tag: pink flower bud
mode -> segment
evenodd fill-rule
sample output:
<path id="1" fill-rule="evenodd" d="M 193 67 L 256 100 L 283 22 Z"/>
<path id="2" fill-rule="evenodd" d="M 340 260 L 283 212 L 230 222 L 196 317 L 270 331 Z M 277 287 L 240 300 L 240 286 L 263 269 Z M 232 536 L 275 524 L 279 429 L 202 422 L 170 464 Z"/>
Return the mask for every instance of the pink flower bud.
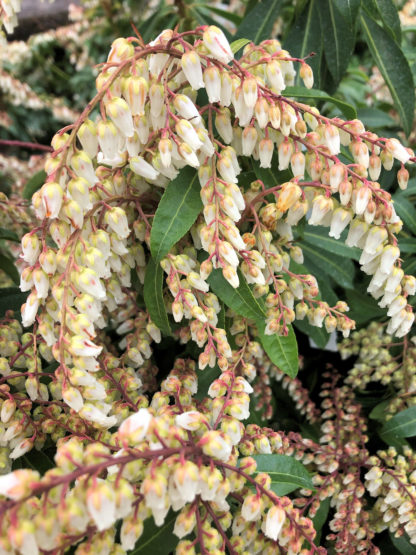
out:
<path id="1" fill-rule="evenodd" d="M 125 211 L 120 207 L 115 207 L 108 209 L 105 213 L 104 220 L 107 225 L 121 238 L 126 238 L 130 233 L 127 217 Z"/>
<path id="2" fill-rule="evenodd" d="M 35 319 L 39 306 L 39 299 L 36 292 L 34 290 L 28 297 L 26 301 L 21 308 L 22 322 L 23 327 L 29 327 L 34 323 Z"/>
<path id="3" fill-rule="evenodd" d="M 30 266 L 34 265 L 38 257 L 40 250 L 40 242 L 38 237 L 34 234 L 29 233 L 24 235 L 22 239 L 22 244 L 23 258 Z"/>
<path id="4" fill-rule="evenodd" d="M 83 149 L 91 159 L 95 157 L 97 153 L 98 148 L 97 129 L 95 123 L 88 119 L 80 126 L 77 136 L 81 143 Z"/>
<path id="5" fill-rule="evenodd" d="M 266 66 L 266 73 L 267 79 L 274 93 L 280 94 L 286 87 L 282 71 L 281 66 L 278 60 L 273 60 L 268 62 Z"/>
<path id="6" fill-rule="evenodd" d="M 274 147 L 273 146 L 273 142 L 269 139 L 265 138 L 260 141 L 259 145 L 259 149 L 260 167 L 263 168 L 271 168 L 271 162 L 273 154 Z"/>
<path id="7" fill-rule="evenodd" d="M 191 147 L 191 149 L 195 151 L 199 149 L 203 145 L 199 138 L 194 128 L 190 122 L 184 119 L 181 119 L 176 123 L 175 128 L 176 132 L 181 139 L 187 144 Z"/>
<path id="8" fill-rule="evenodd" d="M 213 57 L 225 63 L 230 62 L 234 56 L 232 52 L 229 44 L 224 34 L 218 27 L 214 26 L 210 26 L 206 28 L 203 34 L 203 40 L 204 44 L 209 51 Z"/>
<path id="9" fill-rule="evenodd" d="M 183 54 L 181 59 L 181 63 L 182 69 L 188 81 L 193 89 L 197 90 L 204 87 L 204 83 L 202 73 L 201 62 L 197 52 L 193 51 L 188 51 Z"/>
<path id="10" fill-rule="evenodd" d="M 411 155 L 408 151 L 398 140 L 394 138 L 386 139 L 385 145 L 388 152 L 392 154 L 392 156 L 404 164 L 410 159 Z"/>
<path id="11" fill-rule="evenodd" d="M 272 506 L 269 510 L 267 514 L 266 519 L 263 521 L 262 530 L 266 536 L 274 541 L 277 541 L 282 529 L 284 523 L 286 519 L 286 515 L 285 511 L 281 508 L 277 506 Z"/>
<path id="12" fill-rule="evenodd" d="M 132 116 L 129 106 L 125 100 L 121 98 L 115 98 L 106 105 L 106 109 L 107 115 L 111 118 L 118 129 L 122 132 L 125 137 L 129 137 L 133 136 L 134 132 Z"/>
<path id="13" fill-rule="evenodd" d="M 205 69 L 203 76 L 208 97 L 210 103 L 216 103 L 220 101 L 221 97 L 221 76 L 219 70 L 216 66 L 210 66 Z"/>
<path id="14" fill-rule="evenodd" d="M 141 408 L 137 413 L 133 414 L 123 421 L 118 430 L 118 436 L 121 440 L 133 445 L 143 440 L 147 433 L 152 417 L 151 413 L 145 408 Z"/>
<path id="15" fill-rule="evenodd" d="M 123 95 L 129 106 L 132 115 L 142 116 L 144 113 L 145 105 L 149 88 L 147 81 L 142 77 L 133 75 L 125 79 L 122 87 Z"/>
<path id="16" fill-rule="evenodd" d="M 42 201 L 45 208 L 45 216 L 51 219 L 57 218 L 62 204 L 63 195 L 63 191 L 61 187 L 58 183 L 49 182 L 42 186 L 40 191 L 42 196 Z"/>
<path id="17" fill-rule="evenodd" d="M 253 77 L 244 79 L 242 87 L 243 89 L 244 100 L 247 107 L 252 108 L 256 105 L 258 95 L 257 80 Z"/>
<path id="18" fill-rule="evenodd" d="M 157 170 L 143 158 L 141 156 L 137 156 L 130 159 L 130 167 L 133 172 L 145 178 L 153 181 L 158 177 L 159 173 Z"/>
<path id="19" fill-rule="evenodd" d="M 226 439 L 224 434 L 218 431 L 211 430 L 204 433 L 199 442 L 199 444 L 202 448 L 203 452 L 207 455 L 212 457 L 226 462 L 230 457 L 232 448 L 230 444 Z"/>

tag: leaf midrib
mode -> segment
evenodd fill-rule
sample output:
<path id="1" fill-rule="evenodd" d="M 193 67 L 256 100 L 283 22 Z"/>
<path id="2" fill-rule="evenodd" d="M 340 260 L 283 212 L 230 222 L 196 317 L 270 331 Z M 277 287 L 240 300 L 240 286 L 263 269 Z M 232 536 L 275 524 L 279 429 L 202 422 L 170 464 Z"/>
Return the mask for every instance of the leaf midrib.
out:
<path id="1" fill-rule="evenodd" d="M 388 75 L 388 73 L 382 59 L 378 53 L 378 51 L 367 24 L 362 14 L 360 17 L 363 28 L 364 26 L 367 37 L 367 40 L 371 43 L 373 50 L 373 55 L 378 61 L 377 65 L 382 73 L 384 72 L 383 77 L 386 81 L 391 94 L 398 109 L 401 115 L 401 120 L 405 122 L 406 116 L 404 111 L 399 97 L 392 84 L 391 80 Z M 380 69 L 383 68 L 383 71 Z"/>
<path id="2" fill-rule="evenodd" d="M 197 177 L 196 173 L 191 180 L 185 194 L 182 199 L 181 203 L 178 206 L 176 211 L 170 221 L 170 223 L 162 237 L 162 239 L 159 244 L 159 246 L 155 255 L 155 263 L 160 262 L 161 258 L 170 250 L 168 249 L 165 254 L 160 255 L 161 250 L 163 252 L 162 246 L 164 246 L 165 240 L 169 233 L 169 232 L 173 225 L 179 212 L 181 211 L 182 207 L 185 203 L 190 190 L 192 190 L 193 184 Z"/>

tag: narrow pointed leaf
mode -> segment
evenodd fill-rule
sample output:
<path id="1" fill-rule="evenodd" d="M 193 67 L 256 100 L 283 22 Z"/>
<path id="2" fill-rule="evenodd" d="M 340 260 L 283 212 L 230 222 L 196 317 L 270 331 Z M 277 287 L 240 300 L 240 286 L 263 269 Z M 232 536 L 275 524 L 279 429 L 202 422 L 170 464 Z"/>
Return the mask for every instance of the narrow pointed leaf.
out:
<path id="1" fill-rule="evenodd" d="M 238 269 L 238 274 L 240 283 L 238 288 L 233 288 L 223 276 L 221 270 L 218 269 L 213 271 L 207 280 L 212 291 L 230 308 L 240 315 L 250 319 L 257 319 L 265 316 L 265 312 L 264 305 L 255 298 L 242 273 Z"/>
<path id="2" fill-rule="evenodd" d="M 412 238 L 408 237 L 410 238 L 399 238 L 399 246 L 401 253 L 411 253 L 416 254 L 416 238 Z"/>
<path id="3" fill-rule="evenodd" d="M 338 240 L 328 236 L 329 229 L 319 226 L 308 227 L 303 234 L 303 241 L 329 252 L 343 257 L 355 260 L 359 260 L 361 253 L 360 249 L 356 248 L 350 247 L 344 243 L 342 237 Z M 345 236 L 346 232 L 344 232 Z"/>
<path id="4" fill-rule="evenodd" d="M 243 38 L 239 38 L 241 39 L 234 40 L 230 45 L 233 54 L 236 54 L 238 51 L 252 41 L 248 40 L 250 39 Z"/>
<path id="5" fill-rule="evenodd" d="M 24 199 L 30 200 L 35 192 L 45 183 L 46 175 L 46 171 L 42 170 L 32 176 L 27 182 L 24 188 L 22 195 Z"/>
<path id="6" fill-rule="evenodd" d="M 263 300 L 255 298 L 250 288 L 241 272 L 238 272 L 240 282 L 239 287 L 234 289 L 225 279 L 222 275 L 222 271 L 218 269 L 213 271 L 207 280 L 212 291 L 230 308 L 240 315 L 256 321 L 259 338 L 271 361 L 285 373 L 292 377 L 296 376 L 298 369 L 298 355 L 296 337 L 291 326 L 289 326 L 289 332 L 288 336 L 279 336 L 275 334 L 270 336 L 264 334 L 266 312 Z"/>
<path id="7" fill-rule="evenodd" d="M 351 30 L 354 30 L 355 25 L 360 7 L 361 3 L 361 0 L 333 0 L 334 4 L 339 11 L 343 16 L 350 26 Z"/>
<path id="8" fill-rule="evenodd" d="M 165 335 L 170 335 L 171 331 L 163 298 L 163 269 L 150 258 L 148 262 L 145 277 L 143 291 L 144 300 L 151 319 L 161 331 Z"/>
<path id="9" fill-rule="evenodd" d="M 401 555 L 416 555 L 416 546 L 410 543 L 409 535 L 405 534 L 397 538 L 393 533 L 390 533 L 390 539 L 394 546 L 398 551 Z"/>
<path id="10" fill-rule="evenodd" d="M 397 8 L 392 0 L 373 0 L 378 10 L 383 23 L 384 28 L 389 32 L 396 41 L 400 44 L 401 38 L 401 26 Z"/>
<path id="11" fill-rule="evenodd" d="M 397 437 L 402 438 L 411 437 L 416 436 L 416 406 L 413 406 L 398 413 L 386 422 L 386 423 L 382 428 L 380 432 L 383 435 L 387 434 L 391 434 Z"/>
<path id="12" fill-rule="evenodd" d="M 264 334 L 265 324 L 264 320 L 257 320 L 257 327 L 260 340 L 262 345 L 271 361 L 283 372 L 293 378 L 297 375 L 299 363 L 298 356 L 298 348 L 295 334 L 291 325 L 289 327 L 289 332 L 287 336 L 280 336 L 276 334 L 270 335 Z"/>
<path id="13" fill-rule="evenodd" d="M 15 233 L 12 231 L 4 228 L 0 228 L 0 239 L 7 240 L 15 242 L 20 242 L 20 240 L 16 233 Z"/>
<path id="14" fill-rule="evenodd" d="M 347 21 L 338 9 L 336 3 L 332 0 L 321 0 L 319 3 L 319 10 L 321 21 L 321 30 L 323 38 L 325 59 L 335 84 L 339 83 L 348 66 L 354 46 L 354 36 Z"/>
<path id="15" fill-rule="evenodd" d="M 257 44 L 266 39 L 270 38 L 271 33 L 273 26 L 279 15 L 281 0 L 262 0 L 255 6 L 243 20 L 238 28 L 234 37 L 235 39 L 246 38 Z"/>
<path id="16" fill-rule="evenodd" d="M 13 281 L 14 283 L 18 285 L 20 281 L 20 277 L 13 260 L 10 258 L 1 254 L 0 255 L 0 269 L 4 271 Z"/>
<path id="17" fill-rule="evenodd" d="M 262 454 L 252 456 L 257 464 L 257 473 L 265 472 L 269 474 L 272 480 L 272 490 L 279 495 L 284 495 L 299 488 L 314 489 L 310 476 L 304 465 L 292 457 L 284 455 L 274 454 Z"/>
<path id="18" fill-rule="evenodd" d="M 318 269 L 319 273 L 316 277 L 319 279 L 319 275 L 323 275 L 330 276 L 340 285 L 347 288 L 352 288 L 353 286 L 354 269 L 352 261 L 341 257 L 332 253 L 329 253 L 324 249 L 303 241 L 300 244 L 304 254 L 306 267 L 309 267 L 309 262 L 311 262 L 314 267 Z"/>
<path id="19" fill-rule="evenodd" d="M 360 17 L 361 25 L 364 36 L 374 60 L 382 75 L 391 93 L 395 106 L 398 111 L 403 128 L 408 135 L 411 131 L 414 116 L 415 94 L 413 78 L 409 65 L 402 51 L 390 34 L 380 27 L 368 11 L 363 10 Z"/>
<path id="20" fill-rule="evenodd" d="M 300 86 L 288 87 L 283 91 L 284 96 L 288 97 L 321 100 L 331 103 L 338 107 L 347 119 L 355 119 L 357 115 L 356 109 L 350 104 L 329 95 L 323 91 L 316 89 L 308 89 L 304 87 Z"/>
<path id="21" fill-rule="evenodd" d="M 414 204 L 408 200 L 401 194 L 397 194 L 393 196 L 394 202 L 394 206 L 397 213 L 411 232 L 416 234 L 416 210 Z"/>
<path id="22" fill-rule="evenodd" d="M 23 303 L 25 303 L 28 293 L 20 291 L 19 287 L 9 287 L 5 288 L 0 288 L 0 317 L 4 315 L 7 310 L 12 310 L 16 312 L 20 313 L 20 309 Z"/>
<path id="23" fill-rule="evenodd" d="M 315 57 L 308 59 L 308 63 L 312 68 L 315 80 L 318 84 L 321 61 L 321 44 L 322 40 L 319 14 L 318 7 L 318 0 L 310 0 L 306 5 L 302 12 L 298 17 L 289 32 L 283 46 L 295 57 L 303 58 L 315 52 Z M 301 83 L 300 77 L 297 77 L 296 83 Z"/>
<path id="24" fill-rule="evenodd" d="M 165 518 L 164 523 L 160 526 L 156 526 L 152 518 L 147 519 L 144 523 L 144 530 L 142 535 L 137 542 L 135 547 L 130 553 L 134 555 L 142 554 L 147 555 L 151 553 L 153 555 L 166 555 L 169 551 L 174 551 L 179 539 L 178 537 L 173 534 L 174 526 L 177 514 L 171 510 Z"/>
<path id="25" fill-rule="evenodd" d="M 169 183 L 158 206 L 153 222 L 151 233 L 150 244 L 152 256 L 157 264 L 183 236 L 187 233 L 201 211 L 202 207 L 202 202 L 200 198 L 200 186 L 197 173 L 193 168 L 185 167 L 174 180 Z"/>

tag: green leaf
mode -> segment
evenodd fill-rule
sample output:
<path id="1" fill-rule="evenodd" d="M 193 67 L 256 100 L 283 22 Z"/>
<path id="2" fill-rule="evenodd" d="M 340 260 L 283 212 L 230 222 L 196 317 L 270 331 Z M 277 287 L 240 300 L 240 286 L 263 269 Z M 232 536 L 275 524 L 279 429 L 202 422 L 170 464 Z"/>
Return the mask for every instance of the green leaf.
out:
<path id="1" fill-rule="evenodd" d="M 174 550 L 179 540 L 179 538 L 173 534 L 173 530 L 177 514 L 171 510 L 166 517 L 162 526 L 156 526 L 152 518 L 147 519 L 144 524 L 144 530 L 142 535 L 137 542 L 135 548 L 131 551 L 131 555 L 136 555 L 140 553 L 145 554 L 160 555 L 164 555 Z"/>
<path id="2" fill-rule="evenodd" d="M 329 335 L 324 327 L 320 328 L 311 325 L 306 318 L 303 320 L 295 320 L 293 323 L 294 326 L 303 333 L 312 339 L 319 348 L 323 349 L 327 344 L 329 340 Z"/>
<path id="3" fill-rule="evenodd" d="M 317 0 L 310 0 L 291 28 L 284 43 L 284 47 L 290 52 L 292 57 L 304 58 L 312 53 L 318 54 L 308 60 L 308 63 L 311 67 L 314 73 L 314 77 L 319 87 L 319 79 L 321 59 L 321 34 L 320 19 Z M 299 76 L 296 83 L 300 82 Z"/>
<path id="4" fill-rule="evenodd" d="M 369 107 L 359 108 L 357 111 L 358 118 L 362 121 L 367 128 L 395 127 L 397 126 L 397 122 L 387 113 L 377 108 Z"/>
<path id="5" fill-rule="evenodd" d="M 396 211 L 399 216 L 410 231 L 414 234 L 416 234 L 416 210 L 412 202 L 406 199 L 403 195 L 399 194 L 393 195 L 394 205 Z"/>
<path id="6" fill-rule="evenodd" d="M 354 46 L 354 35 L 351 31 L 349 24 L 337 7 L 333 0 L 321 0 L 319 3 L 319 10 L 321 21 L 321 31 L 323 38 L 325 59 L 335 84 L 339 83 L 347 68 Z"/>
<path id="7" fill-rule="evenodd" d="M 399 238 L 399 247 L 401 252 L 406 253 L 412 253 L 416 254 L 416 238 L 411 237 L 413 238 Z"/>
<path id="8" fill-rule="evenodd" d="M 394 447 L 397 451 L 401 452 L 404 446 L 409 446 L 409 443 L 403 438 L 401 438 L 393 434 L 384 434 L 379 431 L 379 435 L 383 442 L 390 446 Z"/>
<path id="9" fill-rule="evenodd" d="M 4 316 L 5 312 L 8 310 L 12 310 L 20 313 L 20 309 L 22 305 L 26 300 L 28 293 L 26 292 L 22 293 L 18 287 L 8 287 L 6 288 L 0 288 L 0 317 Z"/>
<path id="10" fill-rule="evenodd" d="M 313 228 L 308 228 L 303 235 L 303 240 L 310 244 L 329 252 L 343 257 L 355 260 L 359 260 L 361 253 L 360 249 L 356 248 L 350 247 L 344 243 L 342 237 L 338 240 L 328 236 L 328 228 L 320 226 L 313 226 Z"/>
<path id="11" fill-rule="evenodd" d="M 360 22 L 367 43 L 374 60 L 380 71 L 391 93 L 395 106 L 398 111 L 403 128 L 408 135 L 412 128 L 414 114 L 415 96 L 413 77 L 406 58 L 400 48 L 391 36 L 375 22 L 370 13 L 366 10 L 361 12 Z"/>
<path id="12" fill-rule="evenodd" d="M 225 10 L 217 7 L 211 4 L 207 4 L 206 7 L 212 12 L 221 17 L 230 21 L 236 25 L 240 24 L 242 19 L 241 16 L 228 10 Z"/>
<path id="13" fill-rule="evenodd" d="M 401 38 L 401 26 L 397 8 L 392 0 L 373 0 L 378 10 L 380 16 L 382 20 L 384 28 L 386 29 L 397 42 L 400 46 Z"/>
<path id="14" fill-rule="evenodd" d="M 257 327 L 261 343 L 272 363 L 279 367 L 281 371 L 293 378 L 297 375 L 299 363 L 298 356 L 298 348 L 295 334 L 291 325 L 289 328 L 289 332 L 287 336 L 280 336 L 276 334 L 271 335 L 267 335 L 264 333 L 265 325 L 264 320 L 257 320 Z"/>
<path id="15" fill-rule="evenodd" d="M 24 188 L 22 195 L 24 199 L 30 200 L 35 192 L 43 185 L 47 176 L 46 172 L 43 169 L 32 176 L 27 182 Z"/>
<path id="16" fill-rule="evenodd" d="M 404 263 L 402 267 L 405 273 L 409 275 L 413 275 L 416 271 L 416 257 L 409 257 Z"/>
<path id="17" fill-rule="evenodd" d="M 50 469 L 55 467 L 54 463 L 43 451 L 39 451 L 36 449 L 32 449 L 30 452 L 23 455 L 23 459 L 25 466 L 33 469 L 39 471 L 41 475 L 42 475 Z"/>
<path id="18" fill-rule="evenodd" d="M 258 2 L 256 6 L 249 13 L 243 20 L 236 32 L 234 37 L 235 39 L 246 38 L 257 44 L 266 39 L 270 38 L 273 26 L 279 15 L 281 0 L 263 0 Z"/>
<path id="19" fill-rule="evenodd" d="M 413 406 L 398 413 L 386 422 L 386 423 L 382 428 L 380 432 L 383 435 L 387 434 L 391 434 L 395 436 L 400 438 L 404 438 L 416 436 L 416 406 Z"/>
<path id="20" fill-rule="evenodd" d="M 163 269 L 150 258 L 148 262 L 145 277 L 143 291 L 144 300 L 151 319 L 161 331 L 165 335 L 171 335 L 171 331 L 163 297 L 163 280 L 164 274 Z"/>
<path id="21" fill-rule="evenodd" d="M 386 316 L 386 310 L 379 307 L 376 300 L 369 295 L 365 294 L 353 289 L 350 289 L 346 291 L 347 302 L 350 307 L 349 317 L 356 321 L 356 323 L 360 325 L 372 320 Z"/>
<path id="22" fill-rule="evenodd" d="M 416 177 L 414 178 L 410 178 L 408 184 L 407 189 L 404 190 L 400 192 L 400 194 L 407 197 L 416 195 Z"/>
<path id="23" fill-rule="evenodd" d="M 323 91 L 316 89 L 307 89 L 301 86 L 286 87 L 283 92 L 284 96 L 288 97 L 310 99 L 326 101 L 331 103 L 338 107 L 347 119 L 355 119 L 357 115 L 356 109 L 352 105 L 345 102 L 329 95 Z"/>
<path id="24" fill-rule="evenodd" d="M 290 170 L 278 171 L 278 155 L 275 153 L 273 156 L 271 164 L 271 168 L 261 168 L 259 161 L 251 160 L 254 173 L 256 178 L 262 181 L 267 188 L 273 187 L 281 184 L 290 180 L 293 176 Z"/>
<path id="25" fill-rule="evenodd" d="M 257 464 L 257 473 L 265 472 L 270 475 L 272 482 L 271 489 L 279 495 L 285 495 L 299 488 L 314 489 L 310 476 L 304 465 L 292 457 L 284 455 L 274 454 L 262 454 L 258 455 L 252 455 Z"/>
<path id="26" fill-rule="evenodd" d="M 14 282 L 14 283 L 19 284 L 20 280 L 19 274 L 15 266 L 14 261 L 10 258 L 1 254 L 0 255 L 0 269 L 4 271 Z"/>
<path id="27" fill-rule="evenodd" d="M 349 24 L 351 29 L 353 30 L 355 26 L 356 21 L 361 4 L 361 0 L 333 0 L 334 4 L 345 19 Z"/>
<path id="28" fill-rule="evenodd" d="M 223 329 L 227 328 L 226 327 L 225 316 L 225 307 L 224 303 L 220 301 L 220 311 L 217 316 L 218 318 L 218 322 L 217 327 Z"/>
<path id="29" fill-rule="evenodd" d="M 319 268 L 319 274 L 323 275 L 330 276 L 340 285 L 347 288 L 353 288 L 354 267 L 352 261 L 341 257 L 335 254 L 326 252 L 326 251 L 316 246 L 306 242 L 299 242 L 304 254 L 306 267 L 308 267 L 308 261 L 314 266 L 314 269 Z"/>
<path id="30" fill-rule="evenodd" d="M 150 245 L 152 256 L 157 264 L 170 250 L 187 232 L 195 221 L 202 208 L 202 202 L 200 198 L 200 186 L 197 173 L 194 169 L 186 166 L 174 180 L 169 183 L 158 206 L 153 222 L 150 240 Z"/>
<path id="31" fill-rule="evenodd" d="M 264 305 L 255 298 L 242 273 L 238 269 L 238 275 L 240 283 L 238 288 L 233 288 L 223 276 L 221 269 L 215 269 L 206 280 L 209 284 L 212 291 L 230 308 L 240 315 L 250 319 L 260 319 L 265 317 L 265 312 Z"/>
<path id="32" fill-rule="evenodd" d="M 207 368 L 201 371 L 197 371 L 198 381 L 198 391 L 194 396 L 197 400 L 201 401 L 207 396 L 209 388 L 213 381 L 221 375 L 221 371 L 217 365 L 212 368 Z"/>
<path id="33" fill-rule="evenodd" d="M 0 239 L 12 241 L 20 243 L 20 240 L 16 233 L 10 230 L 4 228 L 0 228 Z"/>
<path id="34" fill-rule="evenodd" d="M 390 403 L 391 403 L 391 399 L 385 399 L 379 403 L 373 408 L 369 414 L 369 418 L 375 420 L 379 420 L 383 421 L 385 420 L 386 410 Z"/>
<path id="35" fill-rule="evenodd" d="M 296 337 L 290 325 L 289 329 L 289 333 L 286 337 L 275 335 L 269 336 L 264 334 L 265 324 L 264 320 L 266 313 L 263 301 L 255 298 L 242 273 L 238 271 L 240 283 L 238 288 L 233 288 L 225 279 L 222 275 L 222 271 L 219 269 L 213 271 L 207 280 L 211 289 L 224 303 L 228 307 L 238 314 L 250 319 L 256 320 L 259 337 L 263 346 L 272 362 L 280 368 L 285 373 L 292 377 L 296 376 L 298 369 L 298 357 Z"/>
<path id="36" fill-rule="evenodd" d="M 330 507 L 331 497 L 327 497 L 327 498 L 323 500 L 320 504 L 319 508 L 312 520 L 314 528 L 317 532 L 317 536 L 314 540 L 315 545 L 319 545 L 319 542 L 321 534 L 321 530 L 327 520 L 328 515 Z"/>
<path id="37" fill-rule="evenodd" d="M 235 54 L 242 48 L 251 42 L 249 39 L 243 38 L 241 38 L 234 41 L 230 44 L 231 49 L 233 53 L 234 54 Z"/>
<path id="38" fill-rule="evenodd" d="M 398 551 L 402 555 L 416 555 L 416 546 L 411 544 L 409 538 L 407 534 L 397 537 L 392 533 L 390 533 L 390 539 L 394 546 Z"/>

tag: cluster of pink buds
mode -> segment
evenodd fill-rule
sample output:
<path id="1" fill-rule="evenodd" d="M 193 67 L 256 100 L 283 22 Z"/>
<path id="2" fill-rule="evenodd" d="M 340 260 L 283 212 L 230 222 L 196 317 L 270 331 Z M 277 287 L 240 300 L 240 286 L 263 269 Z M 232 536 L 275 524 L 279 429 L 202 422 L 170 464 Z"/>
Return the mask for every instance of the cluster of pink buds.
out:
<path id="1" fill-rule="evenodd" d="M 253 552 L 273 553 L 282 546 L 294 553 L 302 553 L 306 543 L 312 543 L 315 534 L 311 520 L 301 515 L 289 498 L 277 496 L 271 489 L 271 477 L 266 473 L 256 471 L 256 460 L 244 455 L 243 443 L 252 445 L 251 454 L 270 453 L 281 447 L 280 435 L 270 430 L 249 426 L 245 429 L 241 421 L 247 417 L 250 387 L 244 378 L 226 372 L 211 384 L 208 393 L 210 400 L 196 401 L 197 381 L 194 362 L 178 359 L 173 369 L 162 383 L 161 392 L 154 395 L 150 408 L 144 405 L 124 419 L 116 431 L 94 442 L 75 436 L 58 441 L 54 467 L 42 476 L 32 470 L 18 470 L 0 477 L 0 494 L 9 500 L 2 506 L 0 546 L 5 553 L 17 552 L 23 555 L 65 548 L 72 543 L 84 539 L 77 549 L 82 553 L 90 547 L 99 545 L 104 553 L 132 550 L 143 533 L 145 521 L 152 515 L 156 525 L 162 526 L 170 509 L 177 513 L 173 533 L 180 539 L 176 553 L 194 553 L 198 543 L 201 551 L 224 553 L 241 549 L 243 540 Z M 239 509 L 231 512 L 231 500 L 239 505 Z M 116 537 L 115 524 L 121 522 L 120 534 Z"/>
<path id="2" fill-rule="evenodd" d="M 168 309 L 177 323 L 189 318 L 191 337 L 204 349 L 199 361 L 201 369 L 216 362 L 226 371 L 233 356 L 224 331 L 218 325 L 219 301 L 209 290 L 208 277 L 218 267 L 232 287 L 239 288 L 241 274 L 257 297 L 264 297 L 267 311 L 265 333 L 286 335 L 293 320 L 307 318 L 311 324 L 348 335 L 355 323 L 345 315 L 347 307 L 342 301 L 332 308 L 318 298 L 317 280 L 310 275 L 291 272 L 291 261 L 303 263 L 302 250 L 294 243 L 292 229 L 306 214 L 311 225 L 330 225 L 330 235 L 338 238 L 345 227 L 350 226 L 347 243 L 363 247 L 362 269 L 374 275 L 370 289 L 388 307 L 389 331 L 403 336 L 414 321 L 406 296 L 413 293 L 415 282 L 400 269 L 394 234 L 401 227 L 388 194 L 367 178 L 367 169 L 374 181 L 376 160 L 408 162 L 412 154 L 394 140 L 381 139 L 365 131 L 359 121 L 328 120 L 315 110 L 283 96 L 284 91 L 294 80 L 296 61 L 306 86 L 312 86 L 311 70 L 303 60 L 295 60 L 275 41 L 247 45 L 239 62 L 234 61 L 232 51 L 222 32 L 217 27 L 206 27 L 182 34 L 166 30 L 147 46 L 134 39 L 117 39 L 97 79 L 98 94 L 89 107 L 100 105 L 100 115 L 94 122 L 85 112 L 78 122 L 57 134 L 52 141 L 54 151 L 46 161 L 47 182 L 33 197 L 33 209 L 42 223 L 22 238 L 22 256 L 25 263 L 21 278 L 22 291 L 31 291 L 21 313 L 24 326 L 35 324 L 58 362 L 63 401 L 100 427 L 107 428 L 115 423 L 106 391 L 95 382 L 103 347 L 96 334 L 110 322 L 126 335 L 119 346 L 128 350 L 127 362 L 137 368 L 151 355 L 150 342 L 161 339 L 154 322 L 146 321 L 146 332 L 139 332 L 132 309 L 131 269 L 143 282 L 154 214 L 161 192 L 185 165 L 197 169 L 201 187 L 202 213 L 184 239 L 185 250 L 179 254 L 174 249 L 160 262 L 167 275 L 166 283 L 174 299 Z M 280 170 L 291 168 L 294 179 L 268 189 L 258 180 L 246 191 L 239 183 L 242 158 L 250 156 L 266 169 L 276 149 Z M 341 143 L 349 145 L 357 164 L 345 165 L 338 158 Z M 204 88 L 210 102 L 202 107 L 197 101 L 197 90 Z M 129 315 L 130 324 L 118 322 L 119 312 Z M 207 259 L 199 264 L 196 251 L 207 251 Z M 73 377 L 80 369 L 86 374 L 83 381 Z M 274 194 L 275 202 L 265 202 Z"/>

